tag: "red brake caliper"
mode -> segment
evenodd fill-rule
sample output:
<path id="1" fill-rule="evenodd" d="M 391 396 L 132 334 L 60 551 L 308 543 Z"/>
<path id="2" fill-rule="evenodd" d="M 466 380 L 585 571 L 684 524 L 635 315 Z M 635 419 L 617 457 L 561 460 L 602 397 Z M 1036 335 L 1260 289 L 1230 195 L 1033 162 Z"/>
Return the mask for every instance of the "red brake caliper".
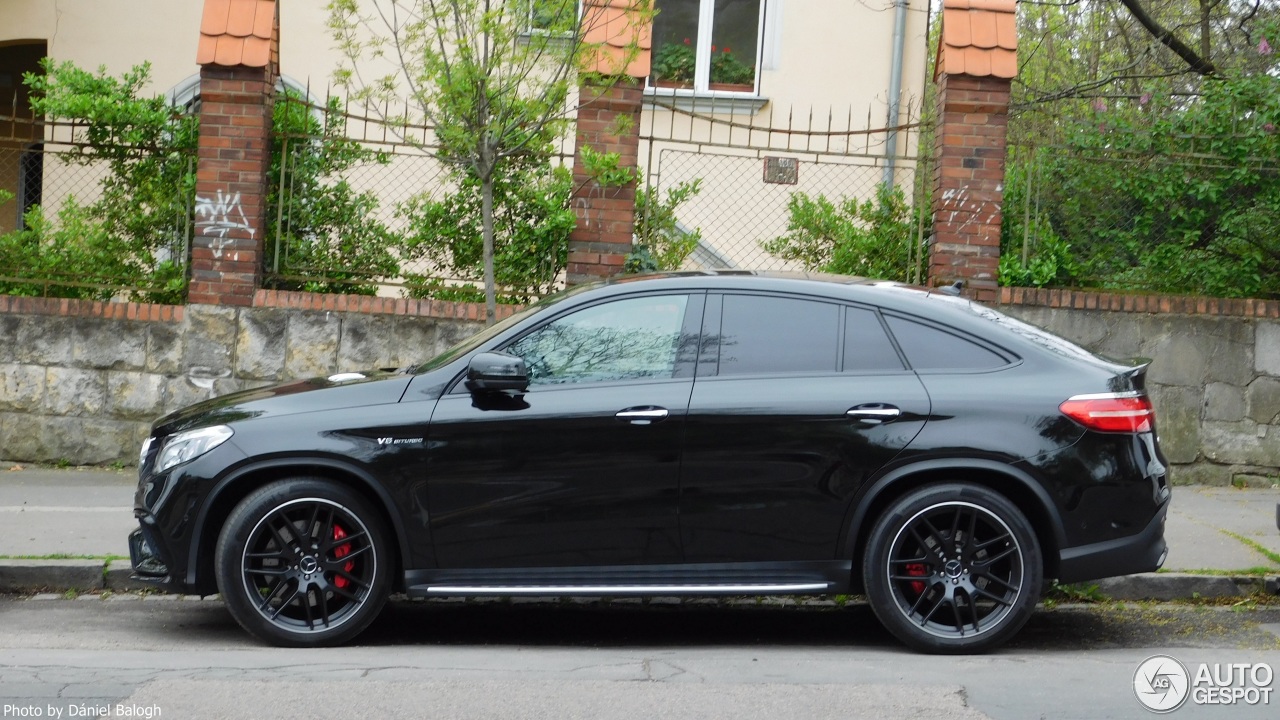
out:
<path id="1" fill-rule="evenodd" d="M 928 575 L 927 567 L 921 563 L 912 563 L 905 565 L 906 572 L 909 576 L 924 577 Z M 908 584 L 917 595 L 924 593 L 926 587 L 924 582 L 913 581 Z"/>
<path id="2" fill-rule="evenodd" d="M 350 543 L 345 543 L 334 548 L 334 557 L 340 559 L 348 555 L 352 550 Z M 347 533 L 339 525 L 335 524 L 333 530 L 334 540 L 341 540 L 347 537 Z M 340 589 L 344 589 L 349 585 L 350 581 L 344 577 L 337 575 L 334 579 L 334 585 Z M 351 572 L 354 568 L 354 561 L 349 561 L 343 565 L 346 572 Z"/>

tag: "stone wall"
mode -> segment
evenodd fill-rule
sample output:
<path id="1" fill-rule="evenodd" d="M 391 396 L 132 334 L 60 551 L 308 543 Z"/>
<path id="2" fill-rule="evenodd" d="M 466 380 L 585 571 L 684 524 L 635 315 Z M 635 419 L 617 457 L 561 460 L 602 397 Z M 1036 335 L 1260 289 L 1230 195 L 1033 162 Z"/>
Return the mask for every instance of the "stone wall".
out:
<path id="1" fill-rule="evenodd" d="M 258 291 L 252 308 L 193 305 L 181 307 L 0 296 L 0 459 L 30 462 L 69 462 L 75 464 L 132 463 L 152 421 L 165 413 L 219 394 L 285 380 L 331 374 L 338 371 L 400 366 L 422 362 L 481 328 L 482 306 L 470 304 Z M 510 314 L 512 308 L 500 308 L 500 317 Z"/>
<path id="2" fill-rule="evenodd" d="M 1272 486 L 1280 482 L 1280 303 L 1251 300 L 1234 301 L 1053 291 L 1027 291 L 1002 288 L 1000 310 L 1074 341 L 1091 350 L 1115 358 L 1145 357 L 1153 359 L 1147 378 L 1163 452 L 1173 466 L 1172 479 L 1177 484 Z M 1165 313 L 1128 310 L 1136 305 L 1154 311 L 1163 306 Z"/>
<path id="3" fill-rule="evenodd" d="M 0 460 L 87 463 L 132 462 L 150 423 L 161 414 L 218 394 L 284 380 L 423 361 L 481 327 L 482 305 L 258 290 L 252 308 L 197 305 L 178 307 L 0 296 Z M 1155 402 L 1162 445 L 1178 484 L 1280 484 L 1280 302 L 1228 301 L 1002 288 L 998 308 L 1113 358 L 1153 357 L 1147 381 Z M 499 306 L 499 318 L 511 314 L 513 307 Z"/>

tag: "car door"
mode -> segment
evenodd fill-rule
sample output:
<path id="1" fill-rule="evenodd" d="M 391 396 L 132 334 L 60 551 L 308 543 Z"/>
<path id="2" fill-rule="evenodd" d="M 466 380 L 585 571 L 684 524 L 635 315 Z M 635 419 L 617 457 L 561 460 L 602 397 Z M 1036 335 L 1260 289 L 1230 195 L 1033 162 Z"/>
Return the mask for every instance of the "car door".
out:
<path id="1" fill-rule="evenodd" d="M 460 387 L 442 397 L 433 415 L 429 435 L 427 483 L 433 543 L 440 568 L 562 567 L 667 563 L 680 561 L 677 509 L 681 439 L 691 391 L 703 294 L 661 293 L 613 299 L 561 314 L 500 348 L 525 359 L 531 386 L 522 396 L 472 394 Z"/>
<path id="2" fill-rule="evenodd" d="M 680 508 L 684 554 L 687 562 L 829 561 L 834 559 L 844 515 L 855 489 L 910 442 L 924 426 L 931 402 L 917 376 L 907 369 L 875 309 L 794 296 L 725 293 L 707 295 L 702 352 L 689 411 L 682 473 Z"/>

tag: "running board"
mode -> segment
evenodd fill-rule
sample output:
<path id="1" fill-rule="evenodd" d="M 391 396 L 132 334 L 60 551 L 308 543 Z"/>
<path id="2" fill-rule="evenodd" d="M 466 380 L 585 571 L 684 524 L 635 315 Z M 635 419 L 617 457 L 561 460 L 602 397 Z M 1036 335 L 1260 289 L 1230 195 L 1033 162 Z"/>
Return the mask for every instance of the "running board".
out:
<path id="1" fill-rule="evenodd" d="M 415 596 L 485 596 L 489 595 L 580 596 L 651 595 L 737 595 L 825 593 L 831 589 L 831 583 L 822 582 L 776 584 L 762 583 L 737 584 L 621 585 L 547 585 L 543 586 L 523 585 L 443 585 L 415 586 L 408 589 L 408 594 Z"/>

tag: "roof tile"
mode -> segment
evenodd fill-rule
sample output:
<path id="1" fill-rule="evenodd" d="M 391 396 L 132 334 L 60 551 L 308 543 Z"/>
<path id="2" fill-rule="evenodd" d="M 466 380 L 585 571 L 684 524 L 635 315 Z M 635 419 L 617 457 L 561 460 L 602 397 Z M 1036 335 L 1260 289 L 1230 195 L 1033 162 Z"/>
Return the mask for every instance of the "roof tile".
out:
<path id="1" fill-rule="evenodd" d="M 1016 76 L 1018 70 L 1016 53 L 1012 52 L 993 52 L 988 54 L 991 60 L 991 75 L 996 77 L 1005 78 L 1012 78 Z"/>
<path id="2" fill-rule="evenodd" d="M 201 65 L 212 64 L 214 60 L 216 49 L 217 39 L 212 36 L 202 34 L 199 39 L 198 49 L 196 62 Z"/>
<path id="3" fill-rule="evenodd" d="M 229 35 L 221 35 L 216 40 L 214 63 L 223 66 L 240 66 L 243 55 L 243 40 Z"/>
<path id="4" fill-rule="evenodd" d="M 232 0 L 206 0 L 203 10 L 201 25 L 201 34 L 217 36 L 226 32 L 230 4 Z"/>
<path id="5" fill-rule="evenodd" d="M 238 37 L 247 37 L 252 35 L 258 4 L 257 0 L 232 0 L 227 23 L 226 34 Z"/>
<path id="6" fill-rule="evenodd" d="M 1014 77 L 1017 71 L 1016 48 L 1016 0 L 944 0 L 942 37 L 938 52 L 938 72 L 976 76 Z"/>
<path id="7" fill-rule="evenodd" d="M 273 31 L 275 16 L 275 10 L 274 3 L 269 2 L 265 3 L 260 2 L 257 6 L 257 10 L 253 30 L 253 35 L 258 38 L 271 39 Z"/>
<path id="8" fill-rule="evenodd" d="M 1006 50 L 1016 50 L 1017 44 L 1017 36 L 1016 15 L 1012 13 L 998 13 L 996 17 L 997 46 Z"/>
<path id="9" fill-rule="evenodd" d="M 241 64 L 251 67 L 265 67 L 269 64 L 271 51 L 271 40 L 251 37 L 242 40 L 242 55 Z"/>
<path id="10" fill-rule="evenodd" d="M 639 24 L 631 12 L 636 0 L 586 0 L 583 12 L 583 22 L 585 26 L 584 43 L 594 46 L 583 65 L 587 69 L 607 75 L 625 74 L 634 77 L 644 77 L 650 73 L 650 53 L 639 52 L 627 62 L 630 48 L 633 44 L 643 51 L 649 49 L 652 44 L 650 23 Z"/>
<path id="11" fill-rule="evenodd" d="M 276 26 L 277 0 L 205 0 L 196 62 L 203 65 L 213 64 L 225 66 L 245 65 L 252 67 L 268 67 L 274 56 L 272 46 Z"/>
<path id="12" fill-rule="evenodd" d="M 969 15 L 970 25 L 971 45 L 977 48 L 990 49 L 997 48 L 996 14 L 991 12 L 977 12 L 971 11 Z"/>

